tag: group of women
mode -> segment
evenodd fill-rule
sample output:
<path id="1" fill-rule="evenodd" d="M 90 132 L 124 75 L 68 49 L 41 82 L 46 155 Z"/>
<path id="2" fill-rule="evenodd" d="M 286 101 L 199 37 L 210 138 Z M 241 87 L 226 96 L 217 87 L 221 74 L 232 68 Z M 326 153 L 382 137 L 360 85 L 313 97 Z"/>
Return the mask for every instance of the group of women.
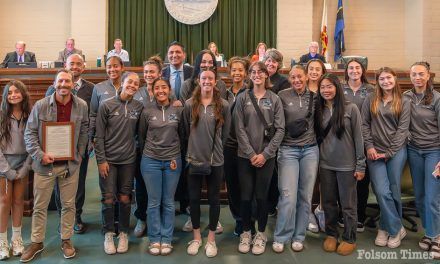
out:
<path id="1" fill-rule="evenodd" d="M 177 101 L 168 81 L 161 78 L 162 63 L 156 56 L 143 63 L 146 87 L 141 87 L 137 73 L 123 72 L 123 62 L 117 57 L 109 57 L 106 66 L 109 80 L 96 85 L 91 107 L 90 134 L 96 139 L 95 147 L 100 177 L 104 239 L 104 249 L 107 254 L 127 252 L 130 211 L 130 199 L 134 176 L 139 168 L 148 193 L 147 219 L 149 244 L 148 252 L 153 255 L 169 255 L 173 250 L 172 241 L 175 218 L 174 198 L 181 171 L 186 171 L 193 239 L 188 243 L 187 254 L 196 255 L 202 245 L 200 200 L 203 180 L 206 181 L 209 210 L 208 234 L 204 248 L 208 257 L 217 256 L 216 232 L 220 213 L 220 187 L 224 177 L 227 186 L 229 206 L 236 223 L 235 231 L 240 237 L 237 251 L 243 253 L 264 254 L 267 241 L 266 229 L 269 207 L 268 197 L 275 167 L 277 167 L 278 211 L 272 248 L 277 253 L 283 252 L 286 243 L 296 252 L 303 251 L 315 182 L 319 177 L 321 206 L 325 215 L 325 239 L 322 246 L 325 251 L 349 256 L 356 248 L 356 229 L 365 219 L 365 207 L 370 179 L 377 198 L 381 213 L 375 245 L 397 248 L 407 233 L 402 225 L 402 207 L 400 199 L 400 179 L 407 157 L 411 168 L 417 207 L 425 233 L 418 244 L 422 250 L 429 250 L 434 258 L 440 258 L 440 96 L 433 88 L 429 65 L 421 61 L 410 66 L 410 77 L 414 88 L 402 94 L 394 71 L 386 66 L 377 71 L 375 88 L 368 84 L 364 66 L 354 58 L 346 64 L 345 85 L 333 74 L 326 73 L 322 61 L 312 60 L 305 66 L 292 66 L 287 79 L 278 73 L 284 59 L 278 50 L 268 49 L 262 61 L 250 63 L 247 58 L 233 57 L 228 64 L 232 85 L 228 88 L 218 80 L 216 57 L 210 50 L 203 50 L 196 57 L 195 74 L 181 91 L 182 101 Z M 0 248 L 8 244 L 6 230 L 11 209 L 13 220 L 12 247 L 16 255 L 22 245 L 20 216 L 23 208 L 23 172 L 26 156 L 20 141 L 29 111 L 29 95 L 21 82 L 10 82 L 4 89 L 1 109 Z M 115 214 L 119 222 L 119 244 L 115 246 Z M 341 211 L 344 227 L 341 239 L 338 229 L 338 220 Z M 114 206 L 115 195 L 120 205 Z"/>

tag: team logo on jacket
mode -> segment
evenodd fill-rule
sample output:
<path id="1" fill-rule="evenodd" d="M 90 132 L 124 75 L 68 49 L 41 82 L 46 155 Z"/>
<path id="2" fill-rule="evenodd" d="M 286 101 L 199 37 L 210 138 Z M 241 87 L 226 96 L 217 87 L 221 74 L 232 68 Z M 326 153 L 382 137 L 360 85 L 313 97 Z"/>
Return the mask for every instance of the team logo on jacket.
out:
<path id="1" fill-rule="evenodd" d="M 272 101 L 271 103 L 270 99 L 262 99 L 262 105 L 263 109 L 271 109 L 272 105 Z"/>
<path id="2" fill-rule="evenodd" d="M 129 118 L 132 119 L 138 119 L 139 115 L 139 112 L 135 110 L 130 110 L 130 112 L 128 114 Z"/>
<path id="3" fill-rule="evenodd" d="M 171 123 L 178 122 L 178 118 L 176 114 L 172 113 L 173 114 L 169 114 L 168 119 L 169 122 Z"/>

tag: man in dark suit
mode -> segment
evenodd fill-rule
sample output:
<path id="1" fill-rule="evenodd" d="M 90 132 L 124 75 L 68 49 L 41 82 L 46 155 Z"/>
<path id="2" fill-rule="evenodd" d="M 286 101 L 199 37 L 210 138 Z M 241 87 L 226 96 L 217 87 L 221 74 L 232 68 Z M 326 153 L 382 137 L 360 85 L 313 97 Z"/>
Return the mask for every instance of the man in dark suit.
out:
<path id="1" fill-rule="evenodd" d="M 81 74 L 82 74 L 85 68 L 83 58 L 80 54 L 73 54 L 68 57 L 65 66 L 65 68 L 73 73 L 74 88 L 72 89 L 72 93 L 85 101 L 86 101 L 89 110 L 90 112 L 90 103 L 94 87 L 94 84 L 81 78 Z M 87 147 L 86 149 L 85 158 L 82 160 L 79 174 L 78 187 L 76 195 L 76 213 L 74 229 L 75 233 L 80 234 L 86 232 L 87 226 L 82 220 L 81 216 L 85 198 L 85 185 L 89 156 L 89 152 Z M 61 209 L 60 197 L 58 185 L 55 185 L 55 200 L 59 213 Z M 51 85 L 46 92 L 46 96 L 52 95 L 55 91 L 55 87 Z"/>
<path id="2" fill-rule="evenodd" d="M 179 99 L 180 91 L 184 81 L 192 76 L 193 71 L 193 67 L 188 65 L 183 65 L 186 58 L 185 50 L 183 44 L 176 41 L 169 43 L 167 50 L 167 55 L 170 65 L 164 68 L 162 72 L 162 77 L 170 82 L 172 89 L 177 99 Z"/>
<path id="3" fill-rule="evenodd" d="M 78 49 L 75 48 L 75 40 L 72 38 L 68 38 L 66 41 L 65 48 L 59 52 L 58 61 L 66 62 L 67 58 L 71 55 L 74 54 L 78 54 L 82 56 L 82 50 Z"/>
<path id="4" fill-rule="evenodd" d="M 306 64 L 309 60 L 314 59 L 318 59 L 322 61 L 324 63 L 326 63 L 325 57 L 324 57 L 318 53 L 319 49 L 319 43 L 314 41 L 309 44 L 309 53 L 305 54 L 300 57 L 300 59 L 299 63 L 304 64 Z"/>
<path id="5" fill-rule="evenodd" d="M 0 66 L 1 68 L 8 67 L 8 63 L 11 62 L 36 62 L 35 54 L 33 52 L 25 51 L 26 47 L 26 46 L 25 42 L 21 41 L 17 41 L 19 42 L 16 42 L 15 47 L 16 51 L 14 52 L 7 53 L 7 54 L 4 60 L 1 64 Z"/>

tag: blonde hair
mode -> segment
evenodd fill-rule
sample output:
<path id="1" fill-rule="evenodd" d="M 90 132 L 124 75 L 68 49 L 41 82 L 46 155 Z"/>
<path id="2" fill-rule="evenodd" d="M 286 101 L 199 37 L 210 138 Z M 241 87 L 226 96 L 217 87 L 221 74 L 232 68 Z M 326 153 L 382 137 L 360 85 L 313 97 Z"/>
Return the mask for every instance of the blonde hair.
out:
<path id="1" fill-rule="evenodd" d="M 402 96 L 400 87 L 397 81 L 397 76 L 396 72 L 392 69 L 388 67 L 383 67 L 378 70 L 376 77 L 376 87 L 373 99 L 370 106 L 370 110 L 373 115 L 377 116 L 379 111 L 379 105 L 382 101 L 384 94 L 382 89 L 379 84 L 379 76 L 383 73 L 389 73 L 394 77 L 395 81 L 395 85 L 392 91 L 392 100 L 391 109 L 394 115 L 399 116 L 402 110 Z"/>

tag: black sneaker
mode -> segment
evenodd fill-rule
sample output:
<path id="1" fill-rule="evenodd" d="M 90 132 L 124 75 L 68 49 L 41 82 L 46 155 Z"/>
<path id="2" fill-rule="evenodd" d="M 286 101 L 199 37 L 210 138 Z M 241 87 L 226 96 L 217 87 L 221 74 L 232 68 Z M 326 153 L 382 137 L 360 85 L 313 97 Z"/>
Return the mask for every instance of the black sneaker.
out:
<path id="1" fill-rule="evenodd" d="M 360 222 L 357 222 L 357 227 L 356 231 L 360 233 L 364 232 L 365 230 L 365 228 L 364 223 Z"/>
<path id="2" fill-rule="evenodd" d="M 74 226 L 74 230 L 75 234 L 82 234 L 87 230 L 87 226 L 83 221 L 82 223 L 82 219 L 79 217 L 77 217 L 76 222 Z"/>

